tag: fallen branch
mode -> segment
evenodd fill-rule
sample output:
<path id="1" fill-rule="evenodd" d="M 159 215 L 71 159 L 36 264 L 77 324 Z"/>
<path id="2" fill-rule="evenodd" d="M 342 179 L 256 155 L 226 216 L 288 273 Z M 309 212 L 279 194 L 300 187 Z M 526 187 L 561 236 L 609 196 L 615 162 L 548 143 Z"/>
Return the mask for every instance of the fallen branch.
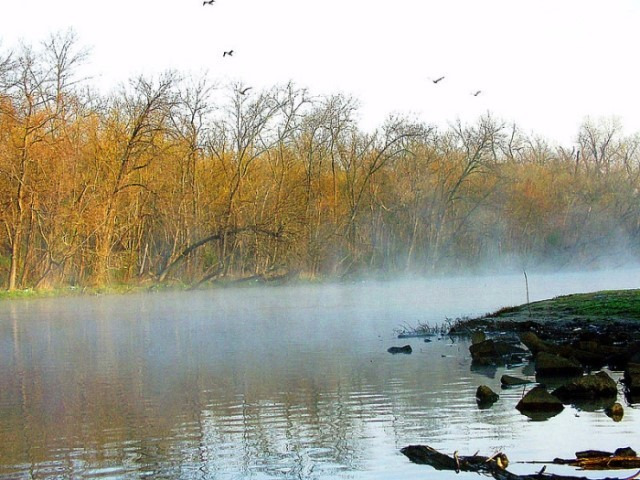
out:
<path id="1" fill-rule="evenodd" d="M 562 459 L 558 458 L 554 459 L 552 463 L 557 464 L 568 465 L 578 467 L 585 470 L 621 469 L 633 469 L 640 468 L 640 458 L 636 457 L 612 456 L 606 456 L 604 457 L 578 458 L 574 459 Z"/>
<path id="2" fill-rule="evenodd" d="M 560 475 L 544 472 L 544 466 L 538 473 L 527 475 L 518 475 L 507 471 L 508 459 L 504 453 L 498 453 L 490 457 L 476 455 L 468 456 L 458 456 L 456 452 L 453 457 L 439 452 L 431 447 L 423 445 L 411 445 L 400 449 L 402 453 L 415 463 L 429 465 L 438 470 L 464 471 L 488 473 L 497 480 L 594 480 L 583 477 Z M 597 480 L 632 480 L 640 477 L 640 470 L 634 476 L 624 478 L 608 477 Z"/>

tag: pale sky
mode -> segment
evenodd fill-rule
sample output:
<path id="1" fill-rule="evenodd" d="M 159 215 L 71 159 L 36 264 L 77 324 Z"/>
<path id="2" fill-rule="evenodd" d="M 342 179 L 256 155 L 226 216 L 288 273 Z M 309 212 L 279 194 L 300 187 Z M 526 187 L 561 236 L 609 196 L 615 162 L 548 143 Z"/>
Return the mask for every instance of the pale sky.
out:
<path id="1" fill-rule="evenodd" d="M 34 45 L 53 33 L 73 28 L 81 45 L 91 48 L 90 65 L 94 85 L 107 89 L 140 74 L 154 74 L 171 68 L 188 75 L 207 72 L 210 78 L 223 84 L 234 81 L 260 88 L 291 81 L 315 94 L 346 93 L 360 100 L 361 125 L 366 129 L 381 125 L 389 113 L 405 113 L 431 124 L 444 126 L 458 118 L 470 122 L 487 112 L 555 142 L 571 145 L 584 118 L 618 117 L 628 133 L 640 132 L 640 0 L 319 0 L 216 0 L 212 6 L 202 6 L 202 0 L 32 0 L 3 1 L 0 19 L 0 37 L 3 50 L 14 47 L 20 39 Z M 234 49 L 232 58 L 222 58 L 223 51 Z M 429 79 L 445 76 L 436 86 Z M 477 98 L 470 94 L 481 89 Z"/>

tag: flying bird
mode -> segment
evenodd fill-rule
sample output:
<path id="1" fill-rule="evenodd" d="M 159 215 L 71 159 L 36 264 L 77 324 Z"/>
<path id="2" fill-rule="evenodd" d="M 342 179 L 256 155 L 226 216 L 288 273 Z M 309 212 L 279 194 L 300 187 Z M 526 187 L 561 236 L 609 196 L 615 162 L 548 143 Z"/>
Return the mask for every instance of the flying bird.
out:
<path id="1" fill-rule="evenodd" d="M 432 82 L 435 84 L 439 83 L 441 81 L 446 77 L 444 76 L 442 76 L 436 79 L 432 79 Z"/>
<path id="2" fill-rule="evenodd" d="M 481 90 L 478 90 L 473 93 L 471 94 L 475 97 L 477 97 L 481 92 Z"/>
<path id="3" fill-rule="evenodd" d="M 242 95 L 246 95 L 246 94 L 248 91 L 249 90 L 253 88 L 254 87 L 247 87 L 243 89 L 238 92 Z"/>
<path id="4" fill-rule="evenodd" d="M 208 5 L 214 5 L 212 4 L 216 1 L 214 0 L 207 0 L 203 1 L 203 6 Z"/>
<path id="5" fill-rule="evenodd" d="M 232 56 L 234 52 L 234 50 L 230 50 L 228 51 L 224 51 L 223 54 L 223 58 L 227 56 L 228 54 L 228 56 Z"/>

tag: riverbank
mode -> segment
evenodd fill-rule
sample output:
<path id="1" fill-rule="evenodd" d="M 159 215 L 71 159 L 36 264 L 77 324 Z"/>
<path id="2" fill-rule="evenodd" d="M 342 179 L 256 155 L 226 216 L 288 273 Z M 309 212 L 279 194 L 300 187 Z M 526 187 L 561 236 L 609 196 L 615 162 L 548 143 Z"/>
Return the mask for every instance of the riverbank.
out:
<path id="1" fill-rule="evenodd" d="M 515 358 L 521 359 L 528 358 L 534 361 L 536 375 L 580 376 L 585 372 L 592 372 L 607 368 L 611 371 L 623 371 L 626 395 L 629 403 L 637 402 L 640 397 L 640 290 L 616 290 L 561 296 L 547 300 L 506 308 L 479 318 L 460 321 L 452 326 L 450 334 L 471 334 L 473 341 L 470 350 L 473 362 L 479 365 L 492 365 L 511 362 Z M 526 350 L 497 338 L 485 341 L 485 333 L 498 337 L 502 334 L 515 334 L 517 339 L 515 343 L 525 345 Z M 592 394 L 585 394 L 588 399 Z"/>
<path id="2" fill-rule="evenodd" d="M 532 323 L 551 329 L 572 330 L 576 328 L 617 326 L 621 328 L 627 327 L 640 329 L 640 288 L 631 290 L 614 290 L 559 296 L 554 298 L 511 307 L 506 307 L 494 312 L 482 316 L 457 322 L 452 326 L 451 333 L 462 333 L 480 328 L 494 331 L 521 331 L 530 328 Z"/>
<path id="3" fill-rule="evenodd" d="M 170 291 L 202 290 L 233 287 L 248 287 L 264 285 L 283 285 L 291 283 L 291 279 L 274 279 L 258 277 L 245 278 L 221 280 L 198 287 L 189 284 L 175 283 L 116 284 L 104 286 L 71 286 L 60 288 L 45 288 L 37 289 L 29 288 L 10 291 L 6 290 L 0 290 L 0 302 L 4 300 L 47 298 L 74 296 L 117 295 L 136 293 Z M 321 281 L 295 279 L 295 283 L 321 283 Z"/>

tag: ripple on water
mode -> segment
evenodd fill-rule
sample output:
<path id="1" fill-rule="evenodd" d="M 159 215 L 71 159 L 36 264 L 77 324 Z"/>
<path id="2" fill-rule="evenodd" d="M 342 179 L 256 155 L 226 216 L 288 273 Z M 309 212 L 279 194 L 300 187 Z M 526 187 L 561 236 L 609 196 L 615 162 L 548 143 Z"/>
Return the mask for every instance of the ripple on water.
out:
<path id="1" fill-rule="evenodd" d="M 178 478 L 255 479 L 306 478 L 447 479 L 447 474 L 409 463 L 398 450 L 409 443 L 426 443 L 449 453 L 504 450 L 513 461 L 572 456 L 576 450 L 634 445 L 640 425 L 637 409 L 626 406 L 624 419 L 616 424 L 600 410 L 587 411 L 571 407 L 546 422 L 533 422 L 514 409 L 522 390 L 501 390 L 499 379 L 503 373 L 524 375 L 524 368 L 472 368 L 466 340 L 402 340 L 412 345 L 412 355 L 392 356 L 385 350 L 397 342 L 392 332 L 399 324 L 456 313 L 474 314 L 492 309 L 483 303 L 487 292 L 500 291 L 509 283 L 503 279 L 495 285 L 478 289 L 457 285 L 454 304 L 435 306 L 440 296 L 423 283 L 403 284 L 401 292 L 387 286 L 350 286 L 344 289 L 326 288 L 252 290 L 248 298 L 243 290 L 169 294 L 170 308 L 163 301 L 164 295 L 122 297 L 115 303 L 104 298 L 35 302 L 0 312 L 0 330 L 8 333 L 0 342 L 0 479 L 45 478 Z M 494 407 L 481 411 L 475 403 L 475 389 L 484 383 L 501 395 Z M 386 301 L 367 302 L 368 292 Z M 497 306 L 513 303 L 502 298 Z"/>

